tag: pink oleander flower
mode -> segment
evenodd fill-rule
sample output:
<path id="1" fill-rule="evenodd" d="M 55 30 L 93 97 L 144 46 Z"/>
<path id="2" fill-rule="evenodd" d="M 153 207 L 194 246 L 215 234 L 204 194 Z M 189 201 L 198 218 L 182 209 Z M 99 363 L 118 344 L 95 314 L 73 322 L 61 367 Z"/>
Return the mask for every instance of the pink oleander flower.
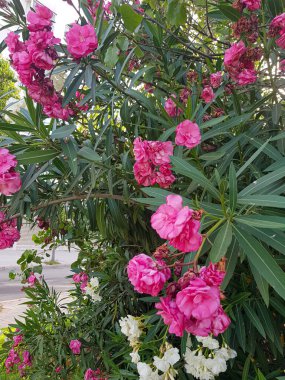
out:
<path id="1" fill-rule="evenodd" d="M 225 51 L 224 63 L 226 67 L 233 67 L 238 68 L 240 65 L 240 60 L 243 55 L 246 51 L 246 47 L 243 41 L 239 41 L 238 43 L 234 43 L 230 48 Z"/>
<path id="2" fill-rule="evenodd" d="M 210 286 L 206 284 L 206 282 L 199 278 L 194 278 L 196 279 L 191 280 L 189 286 L 177 293 L 176 297 L 176 301 L 178 308 L 188 319 L 192 318 L 202 320 L 209 318 L 217 311 L 220 305 L 220 292 L 218 287 Z"/>
<path id="3" fill-rule="evenodd" d="M 171 273 L 169 269 L 162 260 L 155 261 L 150 257 L 144 254 L 139 254 L 129 261 L 127 269 L 128 276 L 129 280 L 134 287 L 137 292 L 145 294 L 149 294 L 153 296 L 157 296 L 162 289 L 167 280 L 171 277 Z"/>
<path id="4" fill-rule="evenodd" d="M 93 26 L 89 24 L 81 26 L 75 22 L 66 34 L 67 49 L 72 56 L 77 59 L 81 59 L 81 58 L 85 57 L 94 51 L 98 46 L 98 41 L 97 36 L 95 30 Z"/>
<path id="5" fill-rule="evenodd" d="M 241 0 L 242 3 L 248 10 L 253 11 L 260 9 L 261 5 L 261 0 Z"/>
<path id="6" fill-rule="evenodd" d="M 220 306 L 217 311 L 213 316 L 212 318 L 211 331 L 215 336 L 219 336 L 217 335 L 224 333 L 229 326 L 231 322 L 230 318 L 227 315 L 224 311 L 221 306 Z"/>
<path id="7" fill-rule="evenodd" d="M 201 97 L 206 103 L 210 103 L 214 100 L 215 96 L 214 92 L 212 88 L 213 87 L 207 86 L 203 89 L 201 96 Z"/>
<path id="8" fill-rule="evenodd" d="M 13 338 L 13 342 L 14 342 L 13 346 L 14 348 L 18 346 L 23 340 L 23 335 L 21 334 L 17 335 L 16 334 Z"/>
<path id="9" fill-rule="evenodd" d="M 173 183 L 176 179 L 176 178 L 172 173 L 170 164 L 164 164 L 160 166 L 158 171 L 155 172 L 155 182 L 153 183 L 157 183 L 161 188 L 169 188 Z"/>
<path id="10" fill-rule="evenodd" d="M 168 297 L 163 297 L 165 298 L 160 298 L 160 302 L 155 304 L 155 308 L 159 310 L 157 314 L 161 316 L 165 324 L 169 326 L 169 332 L 177 336 L 182 337 L 184 333 L 186 325 L 186 319 L 184 315 L 178 308 L 175 300 Z"/>
<path id="11" fill-rule="evenodd" d="M 180 95 L 180 100 L 185 104 L 187 104 L 188 100 L 191 95 L 191 90 L 187 88 L 185 88 L 181 90 Z"/>
<path id="12" fill-rule="evenodd" d="M 280 71 L 285 72 L 285 59 L 284 59 L 280 61 L 279 67 Z"/>
<path id="13" fill-rule="evenodd" d="M 281 36 L 275 41 L 276 43 L 280 48 L 285 49 L 285 30 L 283 30 Z"/>
<path id="14" fill-rule="evenodd" d="M 54 62 L 51 56 L 45 52 L 43 51 L 35 51 L 32 56 L 32 61 L 37 68 L 45 70 L 51 70 L 54 66 Z"/>
<path id="15" fill-rule="evenodd" d="M 19 191 L 21 187 L 22 184 L 20 176 L 20 173 L 14 171 L 10 171 L 2 174 L 0 174 L 0 194 L 3 194 L 7 196 L 11 195 Z"/>
<path id="16" fill-rule="evenodd" d="M 62 371 L 62 367 L 61 366 L 57 366 L 59 367 L 56 367 L 55 371 L 56 373 L 60 373 Z"/>
<path id="17" fill-rule="evenodd" d="M 211 332 L 212 324 L 212 319 L 210 318 L 208 318 L 200 320 L 192 318 L 188 321 L 186 328 L 186 331 L 196 336 L 200 336 L 204 337 L 208 336 Z"/>
<path id="18" fill-rule="evenodd" d="M 135 178 L 139 185 L 146 186 L 151 186 L 155 184 L 156 182 L 156 178 L 155 174 L 154 167 L 151 163 L 147 162 L 139 162 L 139 161 L 134 164 L 134 169 L 133 167 Z"/>
<path id="19" fill-rule="evenodd" d="M 223 79 L 222 73 L 223 72 L 219 71 L 215 73 L 212 73 L 210 76 L 210 82 L 212 87 L 214 88 L 218 88 L 221 84 Z"/>
<path id="20" fill-rule="evenodd" d="M 165 103 L 164 108 L 167 113 L 170 117 L 174 117 L 179 116 L 182 112 L 183 114 L 183 110 L 177 106 L 175 102 L 174 102 L 172 98 L 168 98 Z M 176 98 L 176 95 L 172 95 L 173 98 Z"/>
<path id="21" fill-rule="evenodd" d="M 51 27 L 51 20 L 53 16 L 53 15 L 52 11 L 45 6 L 38 4 L 37 4 L 35 8 L 35 12 L 33 11 L 29 11 L 27 15 L 28 27 L 30 31 L 34 32 L 39 30 L 48 29 Z"/>
<path id="22" fill-rule="evenodd" d="M 173 146 L 171 141 L 164 142 L 158 141 L 148 141 L 149 145 L 149 157 L 153 164 L 157 166 L 170 163 L 170 156 L 173 156 Z"/>
<path id="23" fill-rule="evenodd" d="M 12 57 L 13 62 L 13 66 L 18 70 L 20 71 L 30 69 L 32 62 L 30 55 L 25 51 L 20 51 L 15 53 L 14 53 Z"/>
<path id="24" fill-rule="evenodd" d="M 90 369 L 87 369 L 84 376 L 84 380 L 108 380 L 107 377 L 102 377 L 102 373 L 100 369 L 94 370 Z"/>
<path id="25" fill-rule="evenodd" d="M 89 277 L 87 273 L 83 272 L 81 272 L 81 281 L 83 282 L 87 282 L 89 279 Z"/>
<path id="26" fill-rule="evenodd" d="M 93 370 L 89 368 L 90 369 L 87 369 L 84 376 L 84 380 L 96 380 L 97 378 L 95 376 L 95 371 L 93 371 Z"/>
<path id="27" fill-rule="evenodd" d="M 32 360 L 30 352 L 26 350 L 26 351 L 23 352 L 23 364 L 27 366 L 31 366 L 32 364 Z"/>
<path id="28" fill-rule="evenodd" d="M 15 168 L 17 164 L 17 161 L 15 156 L 11 154 L 10 154 L 9 150 L 4 148 L 0 148 L 0 174 L 2 174 L 8 171 L 12 168 Z"/>
<path id="29" fill-rule="evenodd" d="M 149 158 L 150 160 L 149 153 L 149 143 L 147 140 L 143 140 L 139 137 L 134 140 L 134 148 L 133 150 L 136 161 L 144 162 L 148 162 Z"/>
<path id="30" fill-rule="evenodd" d="M 210 263 L 207 267 L 205 266 L 200 269 L 199 276 L 207 285 L 212 286 L 220 286 L 222 283 L 225 276 L 225 272 L 223 271 L 218 270 L 218 264 L 216 264 Z"/>
<path id="31" fill-rule="evenodd" d="M 257 74 L 255 70 L 247 69 L 243 69 L 240 74 L 238 74 L 236 78 L 237 80 L 238 85 L 242 85 L 240 86 L 251 84 L 257 81 Z"/>
<path id="32" fill-rule="evenodd" d="M 182 231 L 187 222 L 191 219 L 193 212 L 188 206 L 183 207 L 183 200 L 181 196 L 177 195 L 170 195 L 166 197 L 166 204 L 161 205 L 157 210 L 151 217 L 151 225 L 162 239 L 171 239 L 177 237 Z"/>
<path id="33" fill-rule="evenodd" d="M 36 283 L 37 282 L 37 278 L 33 272 L 32 272 L 28 278 L 27 281 L 29 285 L 29 286 L 33 287 Z"/>
<path id="34" fill-rule="evenodd" d="M 69 344 L 69 346 L 71 350 L 74 355 L 78 355 L 80 354 L 81 346 L 82 345 L 80 341 L 78 340 L 71 340 Z"/>
<path id="35" fill-rule="evenodd" d="M 79 272 L 78 274 L 74 274 L 72 278 L 75 283 L 81 283 L 81 275 Z"/>
<path id="36" fill-rule="evenodd" d="M 189 120 L 185 120 L 177 126 L 176 131 L 175 143 L 178 145 L 182 146 L 186 146 L 187 148 L 191 149 L 195 147 L 200 144 L 201 140 L 201 136 L 200 129 L 197 124 Z"/>
<path id="37" fill-rule="evenodd" d="M 199 249 L 200 246 L 202 242 L 202 236 L 199 232 L 200 226 L 200 221 L 194 219 L 190 219 L 184 226 L 180 234 L 177 236 L 169 240 L 169 244 L 175 248 L 183 252 L 193 252 Z"/>
<path id="38" fill-rule="evenodd" d="M 5 40 L 5 41 L 10 52 L 10 53 L 14 54 L 13 53 L 21 51 L 25 49 L 23 42 L 19 41 L 19 35 L 13 32 L 9 32 Z"/>
<path id="39" fill-rule="evenodd" d="M 0 224 L 0 249 L 4 249 L 12 247 L 16 241 L 18 241 L 20 238 L 20 234 L 16 227 L 7 227 L 3 228 Z"/>
<path id="40" fill-rule="evenodd" d="M 80 286 L 81 291 L 84 293 L 86 292 L 86 290 L 88 282 L 87 281 L 83 281 Z"/>

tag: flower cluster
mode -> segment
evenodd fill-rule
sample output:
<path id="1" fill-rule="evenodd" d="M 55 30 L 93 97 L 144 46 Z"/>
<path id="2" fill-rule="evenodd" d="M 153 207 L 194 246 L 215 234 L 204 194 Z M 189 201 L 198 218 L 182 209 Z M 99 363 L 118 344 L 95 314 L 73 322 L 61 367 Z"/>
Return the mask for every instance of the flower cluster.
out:
<path id="1" fill-rule="evenodd" d="M 152 366 L 146 363 L 140 362 L 137 363 L 137 369 L 140 376 L 138 380 L 152 380 L 175 379 L 177 372 L 173 367 L 180 359 L 179 350 L 173 347 L 167 343 L 166 348 L 164 352 L 162 357 L 154 356 Z M 162 372 L 162 375 L 159 374 L 159 371 Z"/>
<path id="2" fill-rule="evenodd" d="M 219 287 L 224 277 L 224 272 L 218 270 L 216 265 L 210 263 L 210 266 L 201 268 L 200 272 L 197 275 L 190 270 L 175 284 L 175 291 L 170 295 L 160 298 L 160 302 L 156 304 L 156 308 L 159 310 L 157 314 L 163 318 L 165 324 L 169 326 L 169 332 L 181 337 L 185 331 L 194 335 L 203 336 L 207 336 L 212 333 L 216 336 L 225 331 L 230 324 L 230 320 L 223 310 L 221 304 L 221 293 Z"/>
<path id="3" fill-rule="evenodd" d="M 17 166 L 17 161 L 14 155 L 10 154 L 9 150 L 4 148 L 0 148 L 0 193 L 8 196 L 13 194 L 20 190 L 21 186 L 21 182 L 20 173 L 15 171 L 15 167 Z"/>
<path id="4" fill-rule="evenodd" d="M 32 362 L 30 352 L 28 351 L 23 351 L 23 352 L 21 356 L 13 347 L 9 352 L 8 356 L 5 361 L 5 365 L 6 371 L 7 374 L 12 373 L 11 372 L 16 365 L 20 376 L 23 377 L 25 376 L 25 372 L 27 368 L 32 366 Z"/>
<path id="5" fill-rule="evenodd" d="M 283 49 L 285 49 L 285 13 L 284 13 L 275 17 L 272 21 L 270 25 L 269 32 L 269 36 L 272 37 L 280 37 L 275 41 L 277 45 Z"/>
<path id="6" fill-rule="evenodd" d="M 185 120 L 179 124 L 176 128 L 176 134 L 175 141 L 176 145 L 184 146 L 190 149 L 191 149 L 195 147 L 200 144 L 201 140 L 201 135 L 199 126 L 195 123 L 189 120 Z"/>
<path id="7" fill-rule="evenodd" d="M 256 42 L 258 38 L 258 18 L 256 14 L 251 14 L 249 18 L 245 16 L 241 17 L 237 22 L 232 25 L 233 33 L 233 34 L 235 38 L 239 39 L 243 36 L 245 36 L 248 41 L 252 43 Z"/>
<path id="8" fill-rule="evenodd" d="M 216 376 L 226 371 L 227 369 L 227 361 L 236 357 L 237 353 L 226 345 L 220 348 L 219 343 L 217 340 L 210 337 L 205 338 L 197 336 L 196 340 L 202 344 L 198 348 L 191 350 L 187 347 L 184 359 L 185 359 L 185 368 L 187 373 L 192 375 L 194 378 L 202 380 L 214 380 Z"/>
<path id="9" fill-rule="evenodd" d="M 88 369 L 87 369 L 84 376 L 84 380 L 108 380 L 108 378 L 104 376 L 100 369 L 93 370 L 90 368 Z"/>
<path id="10" fill-rule="evenodd" d="M 91 297 L 92 301 L 95 302 L 99 302 L 103 299 L 102 298 L 99 294 L 99 281 L 97 277 L 92 277 L 94 278 L 91 278 L 87 285 L 85 289 L 85 294 Z"/>
<path id="11" fill-rule="evenodd" d="M 138 183 L 143 186 L 151 186 L 156 183 L 163 188 L 168 188 L 175 180 L 175 178 L 171 171 L 170 156 L 173 156 L 173 146 L 171 142 L 166 142 L 143 140 L 137 137 L 134 141 L 134 153 L 136 161 L 134 165 L 134 171 L 135 177 Z"/>
<path id="12" fill-rule="evenodd" d="M 187 206 L 183 207 L 183 200 L 181 196 L 177 195 L 169 195 L 166 199 L 166 204 L 161 205 L 151 217 L 151 225 L 156 231 L 161 238 L 169 240 L 169 244 L 175 248 L 183 252 L 187 252 L 196 251 L 200 246 L 203 238 L 199 232 L 200 227 L 200 223 L 195 212 Z"/>
<path id="13" fill-rule="evenodd" d="M 142 325 L 141 320 L 130 315 L 126 316 L 128 317 L 121 318 L 119 322 L 121 330 L 122 333 L 127 337 L 129 342 L 130 342 L 130 346 L 134 348 L 138 344 L 139 340 L 140 337 L 143 331 L 142 329 L 143 327 L 143 323 Z"/>
<path id="14" fill-rule="evenodd" d="M 88 55 L 93 52 L 98 46 L 98 41 L 96 33 L 94 28 L 92 25 L 88 24 L 82 26 L 76 23 L 75 22 L 66 34 L 67 49 L 72 56 L 76 59 L 80 59 Z"/>
<path id="15" fill-rule="evenodd" d="M 232 80 L 238 83 L 238 85 L 245 85 L 250 84 L 255 82 L 257 78 L 257 73 L 254 65 L 254 61 L 258 61 L 261 57 L 261 52 L 259 48 L 252 48 L 246 47 L 243 41 L 239 41 L 238 43 L 234 43 L 230 48 L 225 51 L 225 55 L 224 60 L 225 67 L 229 74 Z"/>
<path id="16" fill-rule="evenodd" d="M 90 12 L 95 22 L 97 16 L 97 12 L 100 4 L 100 0 L 87 0 L 88 5 L 88 9 Z M 102 10 L 103 8 L 105 18 L 106 18 L 112 13 L 111 9 L 112 3 L 111 1 L 106 1 L 104 0 L 102 3 Z"/>
<path id="17" fill-rule="evenodd" d="M 76 284 L 80 284 L 80 288 L 83 293 L 85 293 L 89 278 L 88 274 L 84 272 L 79 272 L 81 273 L 74 274 L 72 278 L 73 278 L 73 280 Z"/>
<path id="18" fill-rule="evenodd" d="M 250 11 L 254 11 L 260 9 L 261 5 L 261 0 L 235 0 L 233 4 L 233 7 L 239 11 L 242 12 L 245 8 L 249 10 Z"/>
<path id="19" fill-rule="evenodd" d="M 164 108 L 167 113 L 170 117 L 176 117 L 183 113 L 183 110 L 177 105 L 173 99 L 173 98 L 176 99 L 176 95 L 174 94 L 173 93 L 172 97 L 167 99 L 165 103 Z"/>
<path id="20" fill-rule="evenodd" d="M 81 350 L 81 345 L 82 345 L 80 341 L 78 340 L 71 340 L 69 344 L 69 347 L 74 355 L 79 355 Z"/>
<path id="21" fill-rule="evenodd" d="M 55 62 L 58 57 L 55 47 L 60 43 L 60 39 L 54 37 L 51 27 L 53 13 L 46 7 L 37 3 L 34 11 L 29 11 L 27 16 L 29 33 L 29 38 L 25 42 L 21 42 L 18 35 L 13 32 L 9 33 L 5 41 L 9 49 L 13 68 L 15 69 L 19 76 L 20 81 L 27 87 L 28 93 L 33 100 L 42 105 L 44 112 L 47 116 L 66 120 L 74 113 L 70 106 L 62 107 L 62 97 L 55 89 L 53 82 L 44 72 L 49 71 L 55 67 Z"/>
<path id="22" fill-rule="evenodd" d="M 157 296 L 163 288 L 165 283 L 171 276 L 171 271 L 166 266 L 165 261 L 157 259 L 155 262 L 151 257 L 141 253 L 129 261 L 127 269 L 128 276 L 129 280 L 132 284 L 137 292 L 145 294 L 149 294 L 153 296 Z"/>
<path id="23" fill-rule="evenodd" d="M 3 212 L 0 212 L 0 249 L 4 249 L 12 247 L 16 241 L 17 242 L 20 238 L 20 234 L 17 228 L 16 229 L 17 223 L 18 222 L 14 219 L 5 222 L 6 216 Z"/>

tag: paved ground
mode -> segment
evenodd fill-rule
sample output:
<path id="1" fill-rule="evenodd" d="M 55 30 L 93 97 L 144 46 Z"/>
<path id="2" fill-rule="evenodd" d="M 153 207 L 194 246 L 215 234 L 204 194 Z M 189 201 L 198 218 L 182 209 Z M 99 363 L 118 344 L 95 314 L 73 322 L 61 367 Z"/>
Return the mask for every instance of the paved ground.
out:
<path id="1" fill-rule="evenodd" d="M 17 260 L 25 249 L 13 249 L 5 250 L 0 252 L 0 328 L 6 327 L 9 323 L 13 323 L 14 318 L 22 314 L 26 308 L 26 305 L 21 304 L 25 302 L 24 293 L 21 291 L 22 285 L 19 279 L 11 280 L 9 278 L 9 272 L 12 271 L 18 272 L 19 268 L 17 265 Z M 63 250 L 58 250 L 56 253 L 56 259 L 61 264 L 52 266 L 44 264 L 43 273 L 45 279 L 50 286 L 61 292 L 64 292 L 71 287 L 72 282 L 70 278 L 68 280 L 66 277 L 73 274 L 70 271 L 70 264 L 75 261 L 77 257 L 77 251 L 70 252 Z"/>

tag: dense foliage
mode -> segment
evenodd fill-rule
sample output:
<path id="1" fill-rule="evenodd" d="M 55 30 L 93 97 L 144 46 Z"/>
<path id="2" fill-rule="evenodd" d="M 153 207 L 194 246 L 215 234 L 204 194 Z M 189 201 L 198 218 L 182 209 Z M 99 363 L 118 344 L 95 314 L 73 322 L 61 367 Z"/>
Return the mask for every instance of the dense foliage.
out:
<path id="1" fill-rule="evenodd" d="M 0 13 L 7 26 L 17 27 L 18 34 L 10 34 L 6 40 L 10 53 L 11 63 L 27 89 L 26 107 L 15 115 L 3 109 L 0 142 L 18 161 L 17 169 L 13 163 L 1 175 L 12 181 L 21 173 L 22 185 L 20 190 L 4 180 L 1 192 L 1 230 L 7 244 L 17 239 L 14 218 L 20 227 L 23 218 L 39 225 L 45 232 L 38 238 L 48 246 L 53 241 L 64 244 L 76 243 L 80 249 L 78 261 L 73 264 L 74 278 L 73 301 L 63 309 L 57 295 L 34 273 L 41 272 L 41 260 L 35 252 L 25 252 L 20 262 L 30 307 L 23 322 L 17 321 L 19 339 L 11 332 L 1 354 L 3 360 L 22 365 L 21 370 L 34 379 L 45 378 L 84 379 L 138 379 L 137 368 L 141 379 L 194 379 L 190 362 L 203 368 L 193 350 L 197 349 L 210 359 L 222 345 L 228 356 L 221 361 L 227 368 L 196 375 L 203 379 L 237 379 L 284 379 L 285 241 L 284 187 L 285 140 L 284 125 L 285 17 L 283 0 L 192 1 L 188 0 L 100 1 L 80 1 L 80 7 L 67 0 L 78 12 L 78 24 L 71 26 L 61 43 L 52 32 L 49 9 L 32 10 L 26 18 L 19 0 L 4 3 Z M 216 263 L 212 272 L 224 272 L 210 289 L 215 305 L 226 312 L 232 322 L 226 330 L 227 320 L 220 329 L 219 342 L 204 343 L 197 333 L 187 334 L 184 328 L 175 335 L 157 314 L 159 294 L 168 280 L 167 295 L 181 302 L 181 279 L 204 281 L 202 266 L 211 267 L 209 262 Z M 142 286 L 141 277 L 134 278 L 129 263 L 128 270 L 129 277 L 136 290 L 152 296 L 138 294 L 128 280 L 126 265 L 141 252 L 148 254 L 155 252 L 158 291 Z M 171 352 L 171 365 L 162 376 L 136 363 L 154 363 L 159 370 L 167 352 Z M 176 217 L 181 210 L 174 193 L 184 198 L 183 217 Z M 135 339 L 125 337 L 128 323 L 136 330 Z M 140 255 L 142 268 L 146 270 L 152 259 Z M 64 72 L 63 88 L 56 86 L 56 77 Z M 171 203 L 173 214 L 162 219 L 162 214 Z M 130 315 L 139 319 L 120 319 Z M 39 30 L 45 33 L 40 41 Z M 156 249 L 167 240 L 169 244 Z"/>
<path id="2" fill-rule="evenodd" d="M 0 88 L 0 108 L 2 111 L 5 107 L 7 103 L 10 98 L 18 98 L 19 96 L 19 91 L 16 87 L 15 81 L 16 82 L 15 76 L 13 71 L 11 70 L 9 61 L 3 58 L 0 58 L 0 75 L 1 79 Z"/>

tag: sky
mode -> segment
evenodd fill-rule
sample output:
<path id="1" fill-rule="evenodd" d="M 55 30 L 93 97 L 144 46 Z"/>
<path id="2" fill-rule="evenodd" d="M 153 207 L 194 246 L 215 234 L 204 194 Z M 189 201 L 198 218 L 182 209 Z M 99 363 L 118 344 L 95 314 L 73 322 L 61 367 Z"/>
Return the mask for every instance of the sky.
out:
<path id="1" fill-rule="evenodd" d="M 55 23 L 54 26 L 54 32 L 55 36 L 59 38 L 63 38 L 64 36 L 66 25 L 71 23 L 77 20 L 77 14 L 75 10 L 69 5 L 65 2 L 61 0 L 41 0 L 40 2 L 44 5 L 51 9 L 52 11 L 56 13 Z"/>

